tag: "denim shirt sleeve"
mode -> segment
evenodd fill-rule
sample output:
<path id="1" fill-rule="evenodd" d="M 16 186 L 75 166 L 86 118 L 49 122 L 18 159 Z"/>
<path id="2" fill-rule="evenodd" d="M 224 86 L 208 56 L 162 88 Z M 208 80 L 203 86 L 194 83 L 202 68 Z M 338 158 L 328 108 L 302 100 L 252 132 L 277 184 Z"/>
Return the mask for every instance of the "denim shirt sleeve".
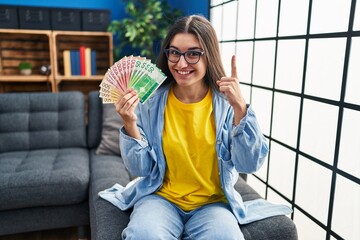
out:
<path id="1" fill-rule="evenodd" d="M 150 175 L 152 170 L 155 165 L 157 159 L 154 151 L 149 145 L 146 139 L 139 140 L 131 137 L 126 134 L 124 127 L 120 128 L 120 148 L 122 155 L 123 160 L 126 167 L 132 175 L 142 177 Z M 140 129 L 141 136 L 144 136 L 144 132 Z"/>
<path id="2" fill-rule="evenodd" d="M 258 123 L 256 117 L 255 113 L 250 105 L 249 105 L 245 116 L 238 125 L 234 126 L 231 136 L 232 138 L 231 152 L 232 160 L 237 171 L 243 173 L 251 173 L 257 171 L 262 165 L 268 152 L 268 145 L 266 139 L 262 133 Z"/>

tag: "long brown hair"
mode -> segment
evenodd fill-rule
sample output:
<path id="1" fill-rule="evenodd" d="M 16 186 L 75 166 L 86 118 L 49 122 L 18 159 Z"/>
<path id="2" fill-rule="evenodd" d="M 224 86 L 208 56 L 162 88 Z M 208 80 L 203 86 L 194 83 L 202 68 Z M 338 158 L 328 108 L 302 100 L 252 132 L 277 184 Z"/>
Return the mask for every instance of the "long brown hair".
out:
<path id="1" fill-rule="evenodd" d="M 167 78 L 165 84 L 175 81 L 169 69 L 168 65 L 168 61 L 164 52 L 164 49 L 168 48 L 171 41 L 176 34 L 181 33 L 189 33 L 194 35 L 199 41 L 201 47 L 204 51 L 204 55 L 201 56 L 205 58 L 207 64 L 205 78 L 205 83 L 213 89 L 218 91 L 218 87 L 216 81 L 225 75 L 224 68 L 221 59 L 219 44 L 215 31 L 211 24 L 205 17 L 198 15 L 189 15 L 191 16 L 186 16 L 179 19 L 168 29 L 167 35 L 162 42 L 161 51 L 158 57 L 156 62 L 158 67 L 166 74 Z"/>

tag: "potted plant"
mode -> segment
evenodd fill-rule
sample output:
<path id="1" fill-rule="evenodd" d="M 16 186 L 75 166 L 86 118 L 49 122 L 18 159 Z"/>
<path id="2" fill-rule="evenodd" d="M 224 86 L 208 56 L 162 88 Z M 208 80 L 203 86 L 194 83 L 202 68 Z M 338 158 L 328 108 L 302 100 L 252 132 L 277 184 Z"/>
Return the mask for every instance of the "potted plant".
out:
<path id="1" fill-rule="evenodd" d="M 108 27 L 108 31 L 113 33 L 116 39 L 116 43 L 114 43 L 114 59 L 118 60 L 121 55 L 139 54 L 154 61 L 157 54 L 155 47 L 155 44 L 160 42 L 165 37 L 168 26 L 177 18 L 182 15 L 179 9 L 171 9 L 170 6 L 166 0 L 122 0 L 126 5 L 126 9 L 127 17 L 121 20 L 112 20 Z M 131 52 L 132 53 L 128 53 L 129 47 Z"/>
<path id="2" fill-rule="evenodd" d="M 22 61 L 24 62 L 20 62 L 19 67 L 18 65 L 20 72 L 20 74 L 25 75 L 30 75 L 32 72 L 32 64 L 30 62 Z"/>

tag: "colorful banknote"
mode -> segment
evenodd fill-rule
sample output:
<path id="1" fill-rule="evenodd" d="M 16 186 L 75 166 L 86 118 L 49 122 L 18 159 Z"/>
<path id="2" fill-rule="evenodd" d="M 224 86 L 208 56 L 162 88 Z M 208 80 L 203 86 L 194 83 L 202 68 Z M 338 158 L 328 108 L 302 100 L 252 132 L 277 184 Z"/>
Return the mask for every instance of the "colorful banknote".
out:
<path id="1" fill-rule="evenodd" d="M 100 85 L 100 97 L 103 103 L 115 103 L 123 96 L 126 89 L 133 88 L 137 93 L 141 103 L 145 103 L 156 90 L 164 81 L 166 79 L 166 75 L 154 64 L 149 60 L 143 57 L 129 56 L 125 56 L 108 69 Z"/>

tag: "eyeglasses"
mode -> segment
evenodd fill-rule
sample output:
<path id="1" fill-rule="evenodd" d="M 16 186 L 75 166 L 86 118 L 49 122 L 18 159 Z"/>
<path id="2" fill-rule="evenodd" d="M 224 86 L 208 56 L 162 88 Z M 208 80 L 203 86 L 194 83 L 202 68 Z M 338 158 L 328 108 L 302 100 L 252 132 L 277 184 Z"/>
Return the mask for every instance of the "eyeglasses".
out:
<path id="1" fill-rule="evenodd" d="M 184 56 L 185 61 L 189 64 L 195 64 L 199 62 L 200 58 L 204 53 L 203 51 L 197 50 L 190 50 L 183 52 L 181 52 L 175 49 L 169 48 L 171 49 L 165 49 L 164 51 L 168 60 L 173 63 L 178 63 L 182 55 Z"/>

